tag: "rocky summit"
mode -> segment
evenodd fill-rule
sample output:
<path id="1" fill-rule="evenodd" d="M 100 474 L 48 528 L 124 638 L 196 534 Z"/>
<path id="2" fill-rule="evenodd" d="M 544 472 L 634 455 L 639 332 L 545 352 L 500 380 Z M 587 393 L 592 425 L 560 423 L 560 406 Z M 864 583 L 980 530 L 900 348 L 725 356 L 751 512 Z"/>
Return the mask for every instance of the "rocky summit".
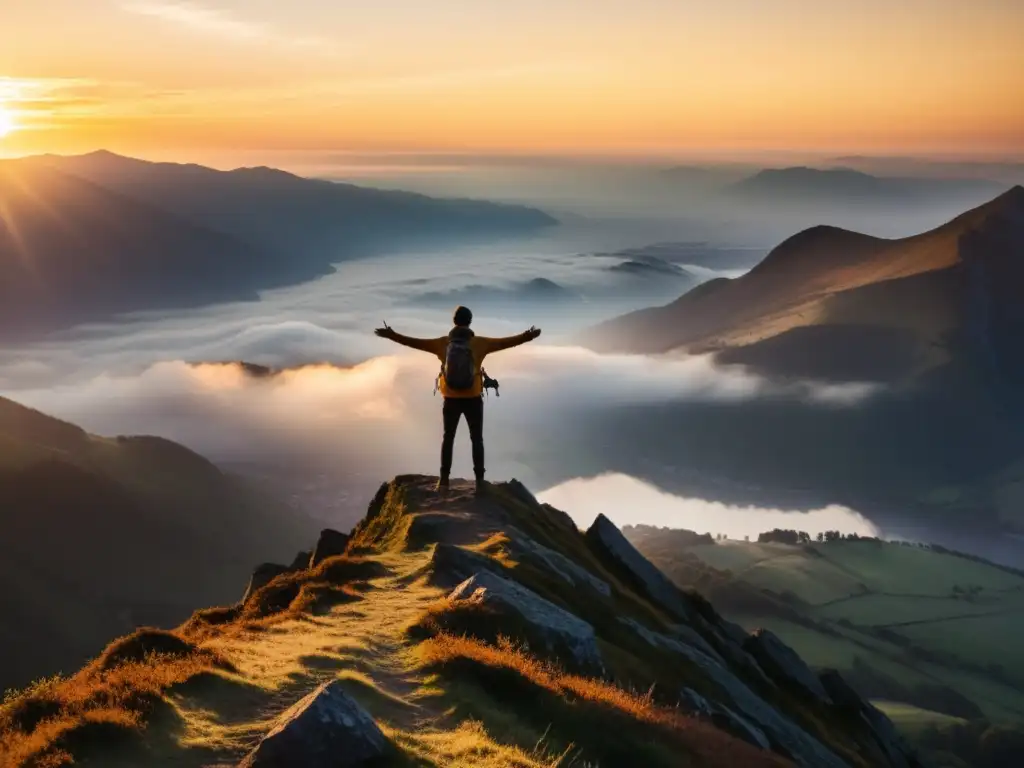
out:
<path id="1" fill-rule="evenodd" d="M 542 504 L 517 481 L 490 485 L 481 497 L 463 480 L 444 495 L 434 491 L 436 477 L 400 476 L 381 486 L 362 521 L 349 533 L 327 530 L 306 551 L 258 566 L 237 604 L 199 611 L 174 631 L 143 629 L 115 642 L 73 677 L 45 680 L 11 697 L 0 707 L 0 763 L 4 766 L 246 766 L 253 768 L 372 766 L 598 766 L 605 768 L 700 766 L 719 768 L 798 765 L 810 768 L 909 768 L 922 765 L 883 713 L 860 698 L 835 670 L 813 670 L 777 636 L 767 631 L 749 633 L 723 619 L 703 596 L 677 588 L 602 515 L 585 533 L 564 512 Z"/>

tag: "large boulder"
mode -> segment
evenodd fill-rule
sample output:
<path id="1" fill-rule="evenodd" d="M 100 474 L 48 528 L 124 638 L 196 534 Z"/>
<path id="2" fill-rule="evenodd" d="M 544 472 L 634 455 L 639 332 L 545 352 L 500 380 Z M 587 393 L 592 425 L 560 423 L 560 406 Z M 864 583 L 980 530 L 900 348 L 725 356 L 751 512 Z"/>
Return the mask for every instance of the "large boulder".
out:
<path id="1" fill-rule="evenodd" d="M 389 743 L 368 712 L 357 702 L 343 691 L 341 682 L 336 680 L 324 684 L 283 713 L 273 728 L 237 768 L 346 768 L 350 766 L 369 766 L 381 764 L 389 749 Z"/>
<path id="2" fill-rule="evenodd" d="M 500 614 L 510 614 L 529 624 L 533 641 L 540 641 L 554 656 L 571 659 L 575 666 L 583 670 L 596 672 L 604 669 L 594 630 L 591 625 L 518 583 L 487 571 L 480 571 L 457 586 L 448 597 L 455 604 L 463 603 L 484 605 Z"/>
<path id="3" fill-rule="evenodd" d="M 748 637 L 744 645 L 745 649 L 754 657 L 769 676 L 782 687 L 796 691 L 820 703 L 831 705 L 832 701 L 819 679 L 798 654 L 768 629 L 758 629 Z"/>
<path id="4" fill-rule="evenodd" d="M 694 612 L 679 589 L 656 567 L 635 549 L 614 524 L 602 514 L 598 516 L 586 533 L 586 537 L 593 547 L 606 559 L 614 563 L 625 573 L 638 589 L 644 592 L 659 605 L 677 619 L 690 623 Z"/>
<path id="5" fill-rule="evenodd" d="M 477 573 L 483 571 L 489 571 L 500 575 L 504 567 L 491 557 L 459 546 L 441 542 L 435 546 L 431 561 L 432 580 L 436 584 L 450 589 Z"/>
<path id="6" fill-rule="evenodd" d="M 321 562 L 330 557 L 343 554 L 346 549 L 350 536 L 333 529 L 327 528 L 322 530 L 316 546 L 309 560 L 309 567 L 314 568 Z"/>

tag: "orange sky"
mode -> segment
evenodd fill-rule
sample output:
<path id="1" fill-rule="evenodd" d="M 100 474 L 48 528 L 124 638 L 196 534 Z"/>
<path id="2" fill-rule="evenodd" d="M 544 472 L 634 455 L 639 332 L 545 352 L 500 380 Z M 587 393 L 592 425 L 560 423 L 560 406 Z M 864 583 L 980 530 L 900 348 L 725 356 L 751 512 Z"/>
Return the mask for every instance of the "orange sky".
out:
<path id="1" fill-rule="evenodd" d="M 123 152 L 172 154 L 247 149 L 435 150 L 654 154 L 771 149 L 978 154 L 1024 154 L 1024 2 L 928 0 L 715 0 L 516 0 L 377 0 L 371 3 L 326 3 L 312 0 L 35 0 L 4 8 L 0 37 L 0 134 L 7 120 L 17 127 L 0 140 L 0 153 L 87 151 L 101 147 Z"/>

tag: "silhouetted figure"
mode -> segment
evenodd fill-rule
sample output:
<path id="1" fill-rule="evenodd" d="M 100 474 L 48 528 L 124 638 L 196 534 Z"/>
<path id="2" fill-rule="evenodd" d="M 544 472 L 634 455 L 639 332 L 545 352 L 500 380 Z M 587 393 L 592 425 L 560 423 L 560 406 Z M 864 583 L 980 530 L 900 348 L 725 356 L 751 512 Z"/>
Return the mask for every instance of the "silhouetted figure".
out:
<path id="1" fill-rule="evenodd" d="M 478 337 L 470 328 L 472 313 L 468 308 L 460 306 L 455 311 L 453 319 L 454 326 L 447 335 L 433 339 L 423 339 L 405 336 L 396 332 L 386 325 L 375 330 L 376 335 L 409 347 L 431 353 L 442 362 L 437 385 L 444 399 L 443 410 L 443 435 L 438 490 L 447 491 L 449 483 L 455 434 L 461 417 L 465 416 L 471 438 L 473 463 L 477 494 L 484 490 L 483 398 L 484 376 L 481 365 L 488 354 L 517 346 L 537 338 L 542 332 L 534 326 L 520 335 L 501 338 Z"/>

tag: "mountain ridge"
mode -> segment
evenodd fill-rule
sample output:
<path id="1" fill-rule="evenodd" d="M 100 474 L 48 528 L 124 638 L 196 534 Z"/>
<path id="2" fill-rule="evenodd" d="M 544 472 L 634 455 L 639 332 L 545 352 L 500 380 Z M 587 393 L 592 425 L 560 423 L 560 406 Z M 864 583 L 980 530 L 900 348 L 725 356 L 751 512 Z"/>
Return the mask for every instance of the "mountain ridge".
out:
<path id="1" fill-rule="evenodd" d="M 268 564 L 258 568 L 243 599 L 233 605 L 203 610 L 172 633 L 144 629 L 110 644 L 104 653 L 69 680 L 50 681 L 25 690 L 0 708 L 0 752 L 15 767 L 27 759 L 140 761 L 172 760 L 178 765 L 313 766 L 313 750 L 347 742 L 370 750 L 373 765 L 485 765 L 502 768 L 562 765 L 568 759 L 604 765 L 676 766 L 683 754 L 693 766 L 918 766 L 917 759 L 881 713 L 855 695 L 834 672 L 816 676 L 771 633 L 748 634 L 726 621 L 699 595 L 678 590 L 630 545 L 614 525 L 600 516 L 584 535 L 562 511 L 541 503 L 517 481 L 492 485 L 481 498 L 466 481 L 456 481 L 446 496 L 432 490 L 437 478 L 403 474 L 381 486 L 363 520 L 348 534 L 324 530 L 314 552 L 301 552 L 290 566 Z M 83 722 L 109 722 L 103 741 L 82 739 Z M 110 696 L 108 676 L 130 673 L 137 682 Z M 335 721 L 311 716 L 314 711 L 349 713 Z M 151 692 L 141 700 L 131 694 L 134 686 Z M 93 691 L 83 703 L 70 690 Z M 111 701 L 102 716 L 93 702 Z M 182 736 L 166 739 L 167 728 Z"/>

